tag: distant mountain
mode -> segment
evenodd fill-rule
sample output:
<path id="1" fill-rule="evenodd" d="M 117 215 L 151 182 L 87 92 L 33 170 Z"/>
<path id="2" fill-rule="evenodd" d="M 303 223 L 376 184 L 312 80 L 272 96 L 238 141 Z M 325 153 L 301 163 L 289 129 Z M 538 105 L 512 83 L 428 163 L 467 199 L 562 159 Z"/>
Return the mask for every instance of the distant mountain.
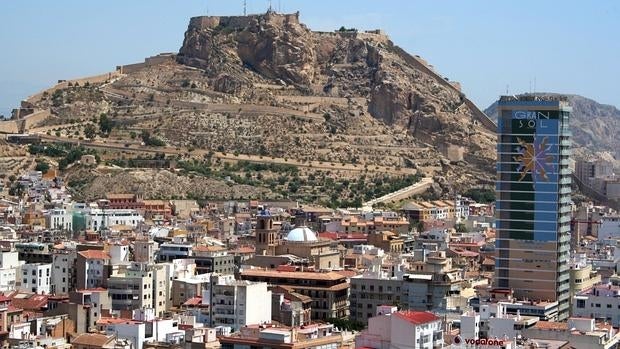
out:
<path id="1" fill-rule="evenodd" d="M 613 106 L 599 103 L 591 99 L 576 95 L 567 95 L 569 102 L 573 108 L 573 112 L 571 115 L 570 124 L 573 136 L 573 146 L 576 156 L 583 156 L 594 153 L 601 152 L 608 152 L 614 156 L 616 160 L 620 160 L 620 110 Z M 484 111 L 492 119 L 497 121 L 497 102 L 495 102 Z M 536 95 L 556 95 L 553 93 L 536 93 Z"/>

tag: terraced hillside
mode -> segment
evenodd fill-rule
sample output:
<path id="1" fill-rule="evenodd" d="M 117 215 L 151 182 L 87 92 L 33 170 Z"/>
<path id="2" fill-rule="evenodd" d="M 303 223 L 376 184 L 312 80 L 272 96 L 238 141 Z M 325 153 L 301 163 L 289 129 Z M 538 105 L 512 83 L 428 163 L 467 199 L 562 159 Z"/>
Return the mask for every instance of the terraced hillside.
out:
<path id="1" fill-rule="evenodd" d="M 300 187 L 292 194 L 310 201 L 334 198 L 333 193 L 316 193 L 317 183 L 310 181 L 311 177 L 342 181 L 358 181 L 362 175 L 372 182 L 407 182 L 406 177 L 418 174 L 438 177 L 435 194 L 491 182 L 493 176 L 494 144 L 493 123 L 470 102 L 454 83 L 449 82 L 418 57 L 407 54 L 379 32 L 338 31 L 330 33 L 312 32 L 298 21 L 298 14 L 284 15 L 271 13 L 242 17 L 192 17 L 180 54 L 159 56 L 147 63 L 122 67 L 103 82 L 74 84 L 41 95 L 33 102 L 35 109 L 51 110 L 52 116 L 29 131 L 43 134 L 49 142 L 74 142 L 106 152 L 105 158 L 124 161 L 146 154 L 160 152 L 185 163 L 201 162 L 215 173 L 240 160 L 265 164 L 287 164 L 299 168 L 299 182 L 314 184 Z M 358 202 L 372 199 L 374 194 L 385 194 L 384 190 L 364 192 L 341 190 L 339 199 Z M 284 194 L 288 186 L 260 181 L 251 184 L 264 185 Z M 242 170 L 232 174 L 257 181 L 259 173 L 247 174 Z"/>

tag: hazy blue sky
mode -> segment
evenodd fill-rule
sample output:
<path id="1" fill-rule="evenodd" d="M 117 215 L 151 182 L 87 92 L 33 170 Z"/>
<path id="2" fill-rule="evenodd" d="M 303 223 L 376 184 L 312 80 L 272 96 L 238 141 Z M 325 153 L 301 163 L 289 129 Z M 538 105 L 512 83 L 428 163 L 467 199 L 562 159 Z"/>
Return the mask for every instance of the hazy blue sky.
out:
<path id="1" fill-rule="evenodd" d="M 461 82 L 465 93 L 483 109 L 508 88 L 510 93 L 528 92 L 535 78 L 536 90 L 579 94 L 620 107 L 620 94 L 617 86 L 620 76 L 620 2 L 616 0 L 600 1 L 463 1 L 279 0 L 272 0 L 272 6 L 286 12 L 300 11 L 302 21 L 314 30 L 334 30 L 342 25 L 362 29 L 382 28 L 389 34 L 394 43 L 428 60 L 442 75 Z M 180 48 L 189 17 L 206 14 L 219 15 L 242 15 L 242 0 L 201 1 L 197 0 L 0 0 L 0 114 L 5 114 L 23 98 L 61 79 L 101 73 L 112 70 L 116 65 L 141 61 L 144 57 L 161 52 L 176 52 Z M 268 0 L 247 0 L 248 13 L 264 12 L 270 4 Z"/>

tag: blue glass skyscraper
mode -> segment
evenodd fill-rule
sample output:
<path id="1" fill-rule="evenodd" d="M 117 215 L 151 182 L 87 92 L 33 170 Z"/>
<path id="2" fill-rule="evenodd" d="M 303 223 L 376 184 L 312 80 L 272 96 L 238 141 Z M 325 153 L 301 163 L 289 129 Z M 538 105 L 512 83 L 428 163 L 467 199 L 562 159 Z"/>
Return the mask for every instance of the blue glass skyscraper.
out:
<path id="1" fill-rule="evenodd" d="M 569 166 L 570 144 L 569 118 L 571 110 L 565 99 L 557 96 L 547 97 L 525 95 L 521 96 L 502 96 L 498 104 L 498 126 L 496 200 L 496 258 L 495 287 L 512 289 L 516 298 L 543 301 L 559 301 L 559 319 L 568 318 L 569 302 L 569 269 L 568 265 L 570 244 L 570 204 L 571 182 Z"/>

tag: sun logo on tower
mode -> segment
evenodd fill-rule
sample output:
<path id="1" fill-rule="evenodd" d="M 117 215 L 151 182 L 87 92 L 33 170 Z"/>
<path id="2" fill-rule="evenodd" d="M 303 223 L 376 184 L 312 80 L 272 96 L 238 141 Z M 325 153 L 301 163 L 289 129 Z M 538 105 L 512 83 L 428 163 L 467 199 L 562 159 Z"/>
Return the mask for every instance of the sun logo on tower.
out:
<path id="1" fill-rule="evenodd" d="M 547 174 L 549 171 L 550 164 L 553 160 L 553 156 L 548 154 L 551 148 L 548 144 L 548 138 L 544 137 L 541 142 L 528 143 L 519 138 L 518 141 L 520 145 L 518 151 L 520 155 L 514 157 L 514 160 L 519 163 L 517 170 L 521 173 L 519 181 L 522 181 L 528 173 L 531 173 L 533 182 L 535 179 L 535 175 L 537 175 L 545 181 L 549 181 Z"/>

